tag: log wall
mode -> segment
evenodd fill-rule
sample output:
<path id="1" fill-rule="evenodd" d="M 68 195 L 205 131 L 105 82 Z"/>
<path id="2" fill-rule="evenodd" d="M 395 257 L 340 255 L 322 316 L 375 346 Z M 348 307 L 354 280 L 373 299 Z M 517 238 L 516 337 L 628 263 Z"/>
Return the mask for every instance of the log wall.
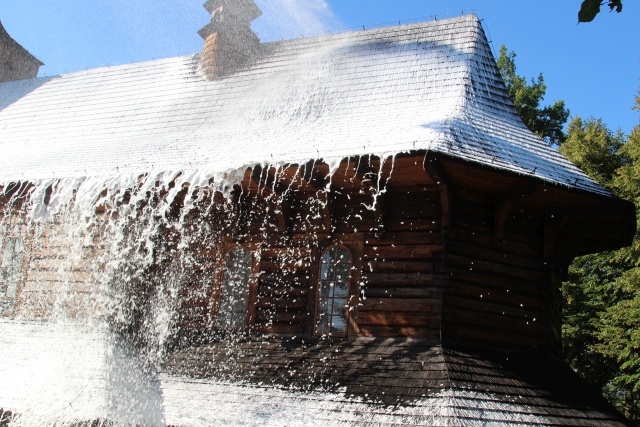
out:
<path id="1" fill-rule="evenodd" d="M 244 180 L 236 186 L 231 201 L 208 191 L 177 227 L 182 205 L 189 192 L 185 189 L 167 211 L 167 221 L 155 232 L 155 261 L 132 286 L 161 286 L 168 280 L 179 284 L 177 326 L 188 331 L 214 331 L 225 253 L 238 244 L 252 252 L 252 278 L 250 282 L 246 324 L 250 333 L 313 336 L 320 260 L 323 250 L 334 243 L 344 245 L 352 252 L 353 260 L 348 336 L 415 337 L 469 344 L 559 350 L 560 341 L 560 292 L 562 273 L 571 255 L 557 250 L 565 239 L 562 224 L 571 222 L 566 213 L 561 221 L 548 213 L 564 198 L 525 178 L 511 175 L 501 181 L 496 173 L 460 164 L 434 161 L 410 155 L 384 161 L 370 157 L 346 162 L 329 178 L 327 165 L 319 164 L 247 171 Z M 98 228 L 94 236 L 77 235 L 62 221 L 53 221 L 26 240 L 25 279 L 13 315 L 46 316 L 52 306 L 63 307 L 73 317 L 96 307 L 91 296 L 100 282 L 94 279 L 106 268 L 99 261 L 105 250 Z M 12 229 L 19 234 L 27 233 L 25 223 L 16 219 Z M 154 204 L 167 192 L 158 191 L 148 202 Z M 147 289 L 131 295 L 142 299 Z M 95 215 L 107 215 L 103 209 Z"/>
<path id="2" fill-rule="evenodd" d="M 549 280 L 547 262 L 543 259 L 544 233 L 544 221 L 539 212 L 519 206 L 514 207 L 508 215 L 501 238 L 496 239 L 495 223 L 496 207 L 494 198 L 483 193 L 457 188 L 453 196 L 455 207 L 452 213 L 451 227 L 447 232 L 446 254 L 444 264 L 447 280 L 447 289 L 444 302 L 443 336 L 450 340 L 465 343 L 482 343 L 494 346 L 556 348 L 555 338 L 551 332 L 554 326 L 553 305 Z"/>

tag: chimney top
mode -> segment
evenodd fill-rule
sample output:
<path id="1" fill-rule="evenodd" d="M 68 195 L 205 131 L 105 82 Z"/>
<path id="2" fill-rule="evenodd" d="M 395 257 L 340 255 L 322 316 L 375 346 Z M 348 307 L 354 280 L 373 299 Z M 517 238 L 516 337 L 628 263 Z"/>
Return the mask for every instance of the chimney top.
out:
<path id="1" fill-rule="evenodd" d="M 215 16 L 236 18 L 238 22 L 244 21 L 245 23 L 250 25 L 251 22 L 262 15 L 261 9 L 257 6 L 253 0 L 208 0 L 204 5 L 204 7 L 208 12 L 212 14 L 212 21 L 217 17 Z"/>
<path id="2" fill-rule="evenodd" d="M 222 77 L 236 70 L 246 63 L 259 51 L 260 43 L 258 38 L 251 29 L 251 22 L 263 14 L 253 0 L 208 0 L 203 6 L 211 15 L 211 22 L 197 33 L 205 40 L 200 62 L 200 70 L 207 79 L 211 80 Z"/>

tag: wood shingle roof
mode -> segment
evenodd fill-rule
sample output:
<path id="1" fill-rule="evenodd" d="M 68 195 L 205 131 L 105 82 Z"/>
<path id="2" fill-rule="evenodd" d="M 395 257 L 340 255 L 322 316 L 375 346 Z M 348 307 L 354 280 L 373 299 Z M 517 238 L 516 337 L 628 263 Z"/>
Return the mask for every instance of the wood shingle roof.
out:
<path id="1" fill-rule="evenodd" d="M 197 170 L 205 178 L 260 164 L 303 163 L 313 158 L 332 164 L 346 157 L 367 154 L 385 156 L 415 150 L 430 151 L 567 186 L 606 195 L 610 194 L 522 125 L 508 96 L 477 16 L 469 15 L 445 20 L 264 44 L 262 54 L 246 68 L 218 81 L 206 81 L 197 71 L 198 55 L 98 69 L 36 79 L 0 84 L 0 181 L 31 180 L 93 176 L 135 176 L 148 172 Z"/>

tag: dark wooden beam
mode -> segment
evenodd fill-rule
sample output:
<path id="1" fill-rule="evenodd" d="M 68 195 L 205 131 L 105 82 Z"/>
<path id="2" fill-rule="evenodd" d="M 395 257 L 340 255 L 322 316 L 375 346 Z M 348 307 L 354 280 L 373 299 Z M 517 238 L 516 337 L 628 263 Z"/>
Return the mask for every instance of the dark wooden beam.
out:
<path id="1" fill-rule="evenodd" d="M 442 215 L 442 225 L 443 229 L 448 229 L 451 224 L 452 202 L 452 191 L 453 187 L 437 158 L 430 156 L 426 156 L 423 165 L 424 169 L 432 180 L 436 183 L 440 194 Z"/>
<path id="2" fill-rule="evenodd" d="M 276 221 L 277 232 L 281 234 L 285 234 L 289 231 L 290 213 L 290 202 L 291 197 L 290 193 L 284 193 L 277 196 L 272 197 L 267 199 L 269 208 L 275 213 L 276 217 Z"/>
<path id="3" fill-rule="evenodd" d="M 327 176 L 325 175 L 316 168 L 316 161 L 310 161 L 303 165 L 300 166 L 300 174 L 303 184 L 310 186 L 317 191 L 320 191 L 325 189 L 328 182 Z"/>
<path id="4" fill-rule="evenodd" d="M 357 179 L 362 187 L 366 189 L 370 189 L 375 188 L 379 190 L 383 190 L 384 188 L 378 188 L 379 175 L 379 171 L 376 170 L 371 163 L 371 156 L 366 156 L 368 157 L 367 161 L 364 161 L 364 157 L 361 157 L 355 171 L 355 179 Z"/>
<path id="5" fill-rule="evenodd" d="M 380 192 L 374 196 L 374 218 L 379 227 L 379 231 L 383 232 L 385 229 L 385 221 L 386 199 L 386 192 Z"/>
<path id="6" fill-rule="evenodd" d="M 324 229 L 328 233 L 332 233 L 333 206 L 333 198 L 329 192 L 323 191 L 318 196 L 322 204 L 322 208 L 321 212 L 322 216 Z"/>
<path id="7" fill-rule="evenodd" d="M 499 242 L 504 239 L 504 229 L 508 218 L 514 203 L 518 198 L 535 191 L 537 184 L 533 181 L 528 181 L 506 192 L 497 199 L 495 204 L 494 225 L 494 241 Z"/>
<path id="8" fill-rule="evenodd" d="M 284 181 L 283 177 L 278 177 L 276 169 L 272 167 L 270 168 L 265 168 L 260 165 L 255 165 L 251 170 L 251 181 L 258 188 L 258 192 L 264 195 L 277 194 L 281 194 L 287 190 L 288 186 Z M 287 168 L 286 164 L 283 168 Z"/>

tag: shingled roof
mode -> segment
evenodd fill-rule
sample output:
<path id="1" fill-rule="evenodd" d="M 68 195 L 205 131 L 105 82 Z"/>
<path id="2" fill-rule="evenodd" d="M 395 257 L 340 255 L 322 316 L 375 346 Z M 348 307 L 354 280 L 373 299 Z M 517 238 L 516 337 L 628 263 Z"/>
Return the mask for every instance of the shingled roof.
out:
<path id="1" fill-rule="evenodd" d="M 200 417 L 209 415 L 213 424 L 261 425 L 273 422 L 277 425 L 318 425 L 379 426 L 395 425 L 428 426 L 499 426 L 530 425 L 561 426 L 623 426 L 627 423 L 597 392 L 581 380 L 561 361 L 546 356 L 449 347 L 425 340 L 404 338 L 386 339 L 360 338 L 349 341 L 319 341 L 310 343 L 296 338 L 249 341 L 233 343 L 225 342 L 177 351 L 169 357 L 161 376 L 163 395 L 173 402 L 166 409 L 167 421 L 188 424 L 193 415 L 179 409 L 187 406 Z M 189 404 L 178 404 L 181 399 Z"/>
<path id="2" fill-rule="evenodd" d="M 501 352 L 489 349 L 451 347 L 423 339 L 399 338 L 359 338 L 351 340 L 333 340 L 271 337 L 216 341 L 177 349 L 167 356 L 159 374 L 145 367 L 134 358 L 135 350 L 117 347 L 106 332 L 75 323 L 56 323 L 0 321 L 0 359 L 9 363 L 0 364 L 0 409 L 18 407 L 27 415 L 40 415 L 63 421 L 86 421 L 101 417 L 127 425 L 189 425 L 368 426 L 510 426 L 519 425 L 619 427 L 629 425 L 596 391 L 582 381 L 562 362 L 546 355 Z"/>
<path id="3" fill-rule="evenodd" d="M 163 170 L 200 170 L 209 175 L 260 164 L 301 163 L 316 158 L 331 163 L 353 155 L 372 154 L 383 156 L 412 151 L 431 151 L 507 171 L 533 176 L 548 182 L 606 195 L 610 194 L 528 130 L 519 119 L 505 89 L 478 17 L 470 14 L 452 19 L 264 44 L 262 54 L 246 68 L 218 81 L 208 81 L 197 73 L 199 54 L 0 84 L 0 181 L 31 180 L 68 177 L 130 175 Z"/>

